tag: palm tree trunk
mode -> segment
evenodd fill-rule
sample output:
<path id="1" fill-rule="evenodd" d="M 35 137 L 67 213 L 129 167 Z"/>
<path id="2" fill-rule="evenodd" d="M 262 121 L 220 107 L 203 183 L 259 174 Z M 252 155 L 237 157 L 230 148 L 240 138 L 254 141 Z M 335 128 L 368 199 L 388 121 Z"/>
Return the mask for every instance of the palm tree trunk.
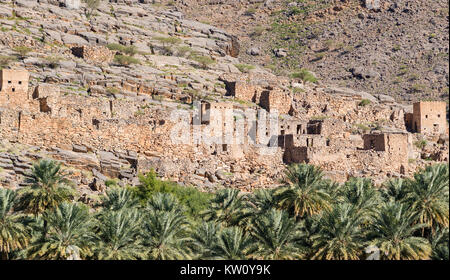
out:
<path id="1" fill-rule="evenodd" d="M 1 252 L 0 256 L 2 257 L 0 259 L 3 260 L 8 260 L 9 259 L 8 252 Z"/>
<path id="2" fill-rule="evenodd" d="M 47 236 L 48 226 L 48 224 L 47 220 L 44 220 L 43 230 L 43 234 L 44 240 Z"/>

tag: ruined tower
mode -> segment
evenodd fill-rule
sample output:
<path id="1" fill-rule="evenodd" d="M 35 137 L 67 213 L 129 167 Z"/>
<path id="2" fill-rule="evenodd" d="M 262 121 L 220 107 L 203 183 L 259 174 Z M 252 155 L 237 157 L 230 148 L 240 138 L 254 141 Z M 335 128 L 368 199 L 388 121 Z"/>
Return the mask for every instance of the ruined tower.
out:
<path id="1" fill-rule="evenodd" d="M 2 69 L 0 72 L 0 92 L 5 93 L 24 92 L 28 92 L 28 85 L 29 75 L 28 71 L 24 70 Z"/>
<path id="2" fill-rule="evenodd" d="M 424 134 L 439 134 L 447 132 L 446 109 L 446 103 L 441 101 L 421 101 L 413 104 L 413 113 L 410 121 L 408 124 L 411 131 Z"/>

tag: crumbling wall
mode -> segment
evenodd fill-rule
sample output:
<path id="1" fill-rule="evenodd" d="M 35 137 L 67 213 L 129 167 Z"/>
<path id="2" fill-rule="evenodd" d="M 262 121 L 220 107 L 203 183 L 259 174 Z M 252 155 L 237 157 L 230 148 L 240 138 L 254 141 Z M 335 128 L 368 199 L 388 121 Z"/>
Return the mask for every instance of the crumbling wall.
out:
<path id="1" fill-rule="evenodd" d="M 81 45 L 83 46 L 76 46 L 71 48 L 72 54 L 77 57 L 85 59 L 85 60 L 93 63 L 102 64 L 106 64 L 110 63 L 114 59 L 115 51 L 110 51 L 107 47 L 103 46 Z"/>
<path id="2" fill-rule="evenodd" d="M 387 151 L 386 150 L 386 139 L 385 134 L 365 134 L 364 136 L 363 134 L 364 146 L 364 150 Z"/>
<path id="3" fill-rule="evenodd" d="M 28 92 L 28 85 L 29 75 L 27 70 L 2 69 L 0 72 L 0 92 L 9 93 Z"/>
<path id="4" fill-rule="evenodd" d="M 273 90 L 266 90 L 262 91 L 259 103 L 260 106 L 270 112 L 277 110 L 279 114 L 288 114 L 291 108 L 292 100 L 288 93 L 278 88 L 274 88 Z"/>
<path id="5" fill-rule="evenodd" d="M 412 128 L 410 128 L 412 131 L 424 134 L 439 134 L 447 132 L 448 127 L 446 119 L 446 103 L 439 101 L 429 101 L 423 102 L 417 102 L 413 104 Z"/>

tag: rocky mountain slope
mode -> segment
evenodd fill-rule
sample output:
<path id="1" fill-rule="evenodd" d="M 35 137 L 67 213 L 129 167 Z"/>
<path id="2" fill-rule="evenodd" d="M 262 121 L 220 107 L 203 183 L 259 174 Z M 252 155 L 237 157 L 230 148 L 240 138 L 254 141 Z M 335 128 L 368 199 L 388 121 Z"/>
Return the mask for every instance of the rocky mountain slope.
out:
<path id="1" fill-rule="evenodd" d="M 239 57 L 246 62 L 262 65 L 279 73 L 288 75 L 302 68 L 310 69 L 325 83 L 349 87 L 374 93 L 390 95 L 399 100 L 448 99 L 449 81 L 448 63 L 449 43 L 448 31 L 449 25 L 449 9 L 448 2 L 444 0 L 431 1 L 425 0 L 278 0 L 248 0 L 232 1 L 210 0 L 162 1 L 175 5 L 177 9 L 186 13 L 188 17 L 215 25 L 237 36 L 241 42 L 242 50 Z"/>
<path id="2" fill-rule="evenodd" d="M 400 104 L 390 96 L 392 92 L 382 91 L 378 86 L 373 94 L 334 86 L 333 71 L 341 68 L 337 66 L 324 67 L 294 66 L 312 69 L 320 79 L 316 84 L 274 75 L 279 72 L 288 75 L 293 57 L 286 45 L 271 45 L 282 41 L 269 30 L 259 28 L 260 21 L 270 24 L 277 8 L 283 8 L 284 2 L 239 1 L 227 8 L 225 1 L 214 1 L 208 6 L 189 6 L 198 2 L 174 2 L 135 0 L 102 1 L 100 6 L 90 16 L 83 2 L 77 10 L 67 6 L 63 0 L 0 0 L 0 68 L 25 69 L 30 73 L 30 85 L 26 102 L 0 108 L 0 185 L 20 187 L 33 161 L 46 157 L 55 158 L 71 168 L 72 178 L 87 192 L 104 190 L 105 182 L 111 178 L 119 179 L 121 185 L 138 183 L 137 173 L 154 167 L 160 176 L 187 185 L 194 185 L 204 190 L 227 186 L 249 191 L 262 186 L 273 186 L 279 183 L 285 167 L 282 151 L 275 158 L 261 157 L 249 150 L 245 158 L 236 159 L 228 155 L 219 155 L 209 146 L 196 151 L 193 147 L 177 147 L 168 143 L 170 124 L 168 117 L 172 110 L 180 109 L 192 112 L 192 100 L 216 101 L 228 103 L 245 108 L 260 108 L 261 103 L 239 100 L 228 95 L 227 76 L 237 76 L 248 83 L 244 87 L 260 87 L 267 93 L 277 87 L 278 93 L 292 97 L 289 113 L 279 117 L 285 121 L 328 119 L 333 128 L 327 141 L 338 147 L 331 152 L 349 158 L 338 146 L 345 140 L 351 152 L 361 145 L 363 133 L 372 130 L 396 131 L 405 129 L 403 117 L 405 112 L 411 112 L 411 104 Z M 448 161 L 448 137 L 437 138 L 410 151 L 414 156 L 411 162 L 411 171 L 434 161 Z M 354 168 L 351 161 L 336 159 L 325 167 L 330 174 L 345 177 L 350 169 L 352 176 L 379 176 L 383 181 L 388 173 L 393 176 L 404 175 L 389 170 Z M 368 79 L 355 79 L 359 64 L 344 85 L 366 88 Z M 19 129 L 4 126 L 10 120 L 15 125 L 23 121 L 22 128 L 31 130 L 17 134 Z M 29 102 L 32 106 L 27 115 L 13 110 Z M 358 61 L 357 57 L 347 56 L 347 60 L 340 61 L 341 65 L 353 65 Z M 259 2 L 267 15 L 248 9 Z M 245 21 L 238 21 L 242 17 L 235 10 L 246 8 Z M 42 127 L 28 124 L 42 119 Z M 222 17 L 216 16 L 216 8 L 222 11 Z M 414 135 L 414 141 L 421 141 L 421 135 Z M 370 79 L 374 84 L 380 84 L 382 80 Z M 209 22 L 200 19 L 200 15 L 207 17 Z M 198 20 L 193 20 L 196 7 Z M 230 77 L 228 84 L 237 82 Z M 205 12 L 209 6 L 213 14 Z M 344 1 L 343 6 L 353 3 Z"/>

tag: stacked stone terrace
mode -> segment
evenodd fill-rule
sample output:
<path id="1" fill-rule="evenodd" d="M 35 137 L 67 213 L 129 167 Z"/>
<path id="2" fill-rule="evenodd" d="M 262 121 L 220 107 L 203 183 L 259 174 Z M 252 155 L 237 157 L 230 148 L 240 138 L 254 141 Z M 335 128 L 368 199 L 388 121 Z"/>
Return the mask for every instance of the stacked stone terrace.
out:
<path id="1" fill-rule="evenodd" d="M 363 116 L 368 119 L 382 112 L 387 112 L 388 120 L 393 129 L 368 133 L 352 132 L 352 122 L 357 114 L 359 98 L 338 98 L 318 88 L 309 90 L 309 97 L 298 103 L 291 92 L 285 91 L 286 97 L 291 102 L 277 103 L 276 108 L 284 107 L 279 117 L 274 137 L 268 137 L 262 142 L 251 143 L 247 140 L 241 143 L 194 143 L 174 144 L 170 142 L 171 131 L 176 123 L 170 120 L 170 112 L 180 108 L 178 103 L 155 101 L 152 93 L 142 93 L 143 98 L 139 101 L 60 94 L 59 85 L 42 83 L 28 88 L 28 71 L 5 69 L 0 72 L 0 133 L 3 140 L 42 147 L 53 147 L 59 151 L 54 158 L 65 159 L 67 164 L 86 169 L 96 168 L 102 173 L 112 177 L 126 177 L 139 172 L 145 172 L 161 163 L 161 159 L 165 160 L 165 164 L 159 166 L 167 178 L 181 180 L 187 172 L 197 173 L 195 166 L 206 161 L 211 169 L 202 174 L 216 183 L 220 176 L 214 175 L 218 169 L 233 173 L 261 171 L 264 175 L 253 183 L 252 187 L 272 186 L 281 175 L 284 164 L 305 162 L 322 166 L 332 179 L 341 180 L 367 173 L 376 176 L 409 176 L 417 166 L 410 166 L 410 160 L 420 158 L 413 144 L 413 134 L 395 127 L 404 127 L 409 117 L 398 119 L 403 113 L 396 108 L 379 104 L 373 105 L 371 110 L 360 108 L 368 112 Z M 236 118 L 243 109 L 256 107 L 234 102 L 238 97 L 241 102 L 244 95 L 252 99 L 265 90 L 276 96 L 283 91 L 275 84 L 258 91 L 262 88 L 238 84 L 233 88 L 228 86 L 228 98 L 221 102 L 205 101 L 200 105 L 200 116 L 196 116 L 187 105 L 183 108 L 189 112 L 190 126 L 185 133 L 195 131 L 196 127 L 214 129 L 236 133 Z M 445 106 L 435 102 L 421 102 L 413 106 L 413 115 L 429 114 L 432 109 L 436 115 L 445 115 Z M 254 120 L 253 126 L 244 125 L 244 135 L 253 130 L 263 134 L 259 129 L 262 120 Z M 275 152 L 269 155 L 260 155 L 259 149 L 274 143 L 276 139 Z M 433 122 L 422 122 L 420 128 L 438 134 Z M 69 159 L 73 153 L 82 153 L 86 155 L 74 160 Z M 194 170 L 175 165 L 180 159 Z M 266 121 L 263 127 L 269 136 L 270 123 Z M 227 110 L 234 112 L 231 120 L 224 115 Z M 321 118 L 312 115 L 319 110 L 324 114 Z M 111 151 L 121 156 L 117 159 L 112 155 L 107 156 Z M 294 107 L 307 109 L 306 113 L 293 109 Z M 196 181 L 185 177 L 186 183 L 191 184 Z M 249 183 L 240 175 L 242 185 Z M 167 162 L 172 162 L 172 170 L 167 168 Z M 97 157 L 88 156 L 90 152 L 96 153 Z M 260 106 L 269 111 L 270 107 Z M 312 92 L 322 92 L 315 96 Z M 323 99 L 331 101 L 323 104 Z M 248 92 L 256 93 L 253 97 Z"/>

